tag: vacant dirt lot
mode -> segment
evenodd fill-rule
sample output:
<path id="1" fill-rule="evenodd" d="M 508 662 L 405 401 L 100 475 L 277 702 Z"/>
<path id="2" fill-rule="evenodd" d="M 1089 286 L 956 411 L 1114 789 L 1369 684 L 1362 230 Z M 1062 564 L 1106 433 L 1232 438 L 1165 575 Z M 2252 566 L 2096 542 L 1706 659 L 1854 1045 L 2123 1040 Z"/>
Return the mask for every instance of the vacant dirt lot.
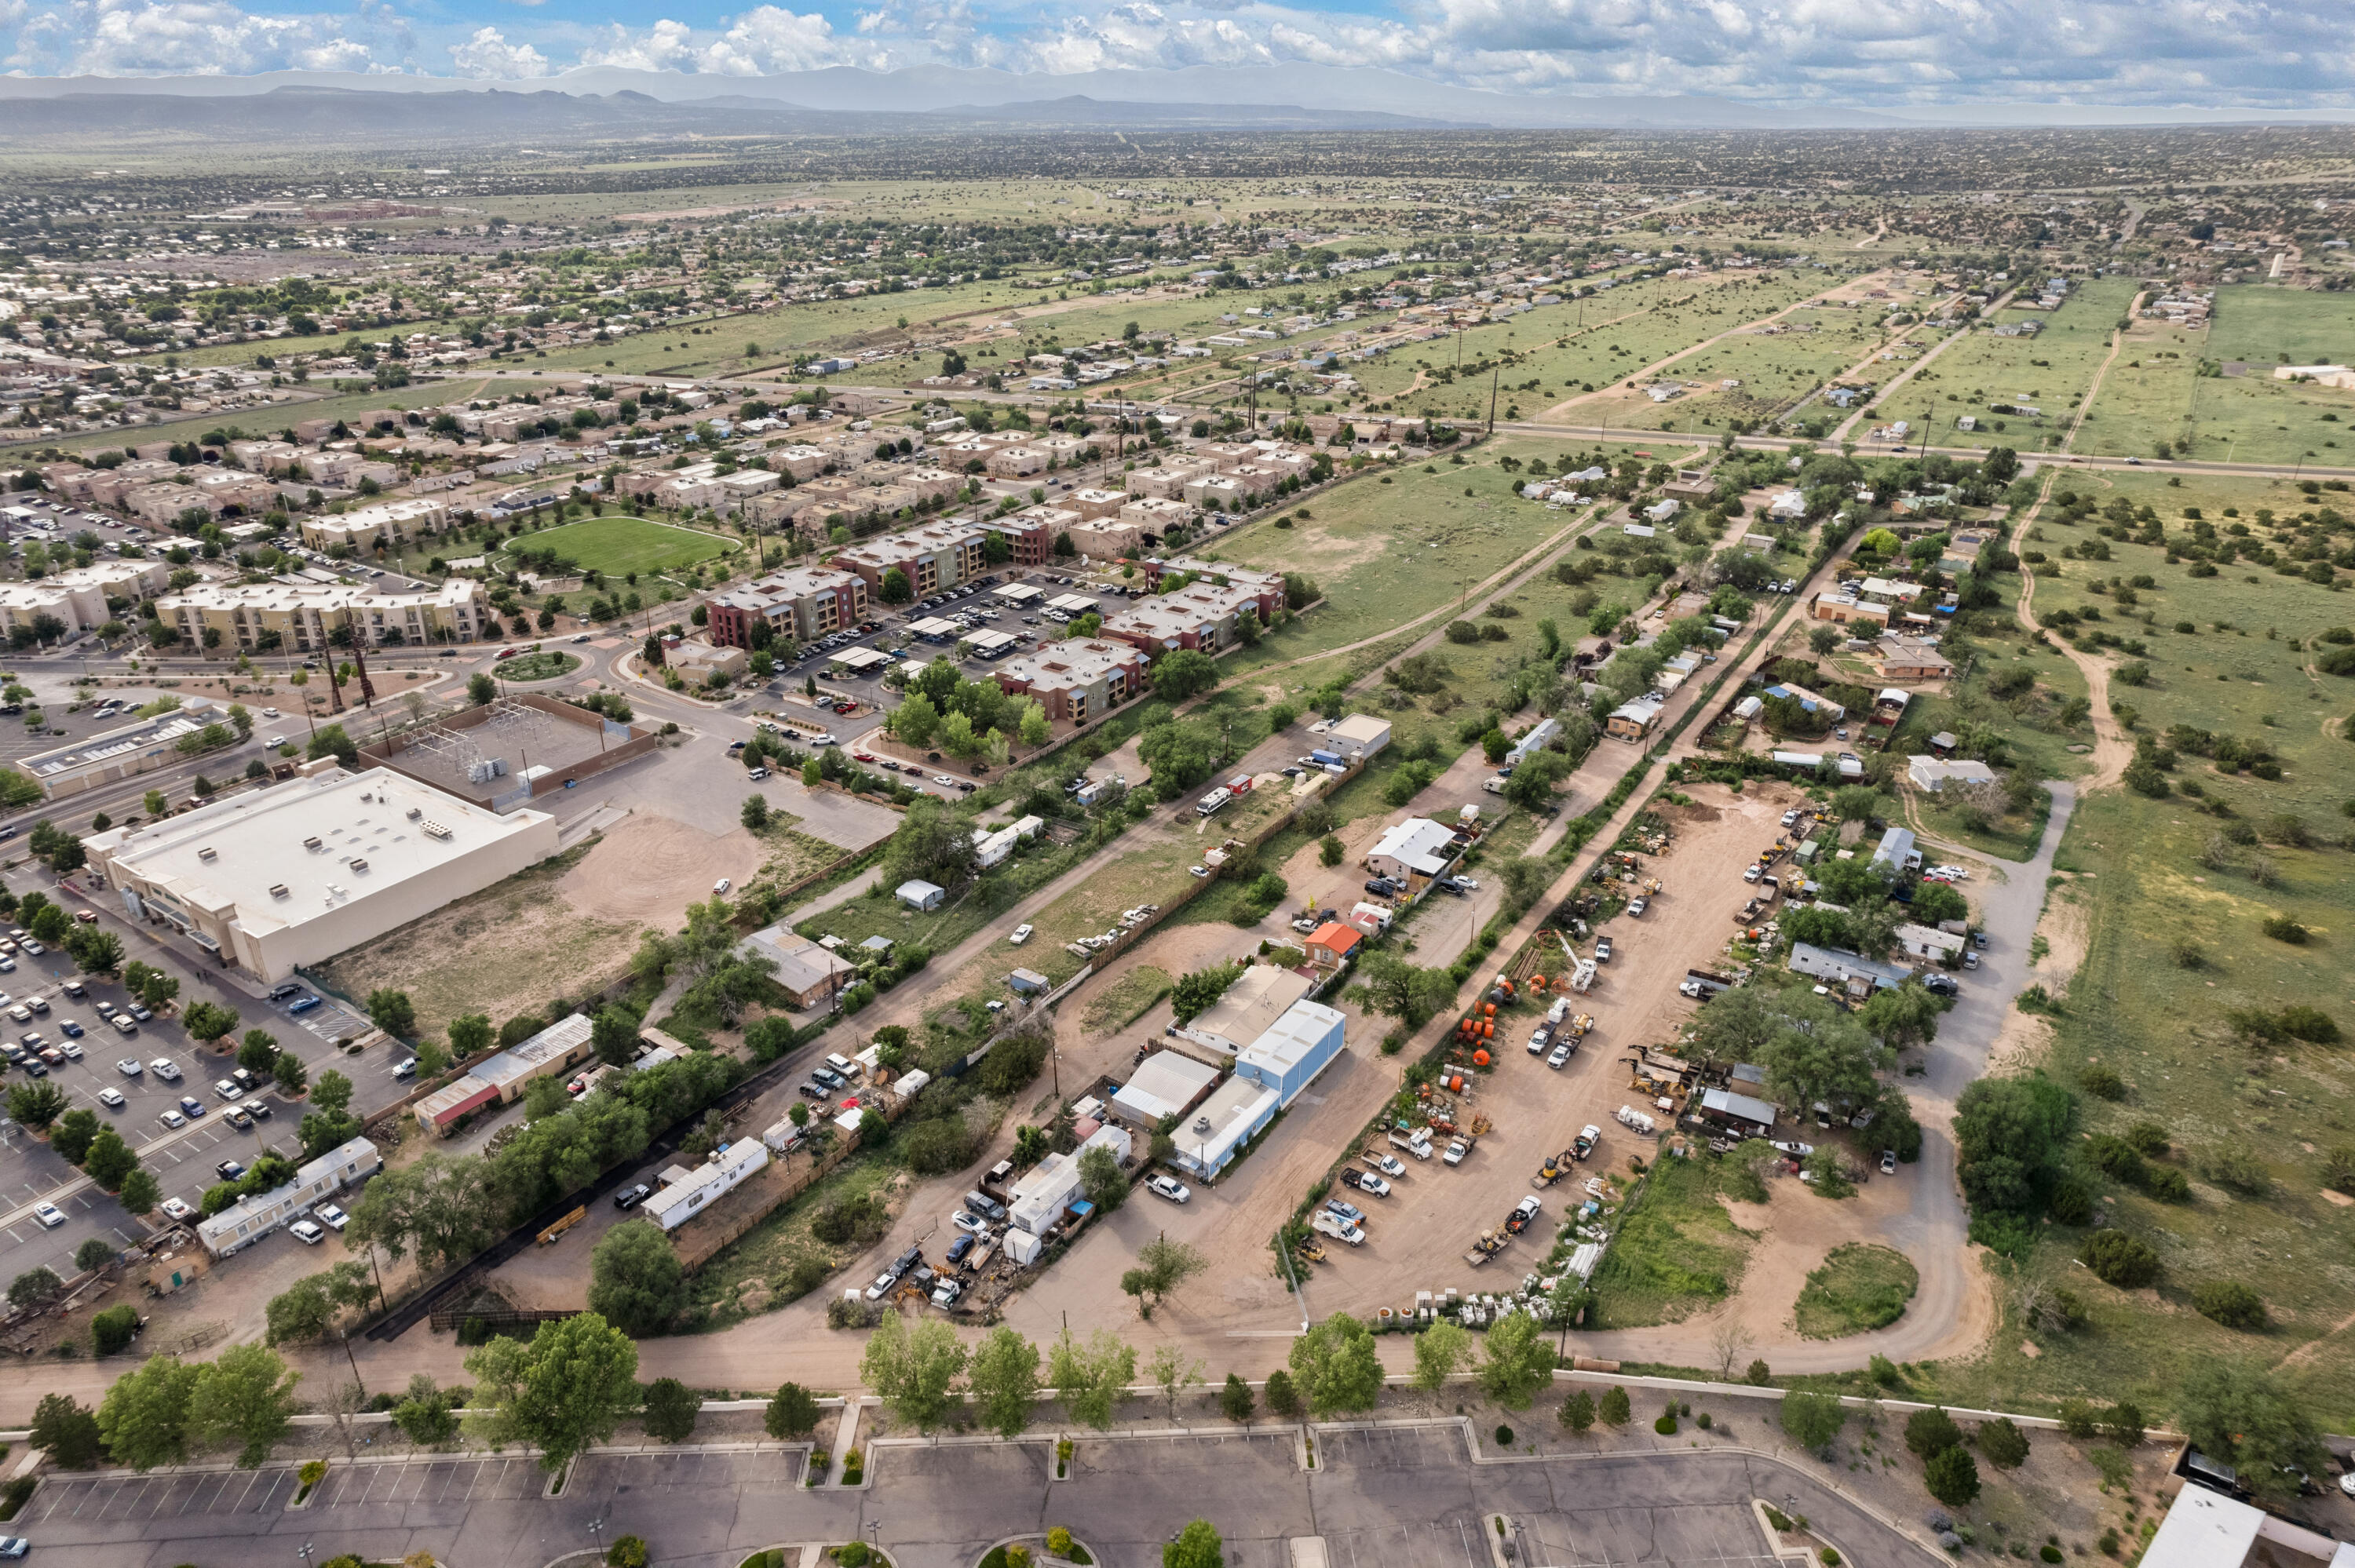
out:
<path id="1" fill-rule="evenodd" d="M 559 883 L 558 891 L 583 917 L 642 925 L 675 925 L 687 905 L 707 899 L 719 877 L 747 878 L 763 863 L 764 850 L 761 841 L 741 827 L 718 836 L 665 816 L 641 810 L 607 832 L 598 848 Z"/>
<path id="2" fill-rule="evenodd" d="M 563 854 L 337 958 L 323 970 L 326 982 L 346 996 L 362 999 L 379 986 L 407 991 L 415 1004 L 421 1033 L 441 1033 L 454 1017 L 481 1012 L 496 1022 L 539 1007 L 558 995 L 575 996 L 618 977 L 637 943 L 641 922 L 579 906 L 563 894 L 583 866 L 622 859 L 611 837 Z"/>

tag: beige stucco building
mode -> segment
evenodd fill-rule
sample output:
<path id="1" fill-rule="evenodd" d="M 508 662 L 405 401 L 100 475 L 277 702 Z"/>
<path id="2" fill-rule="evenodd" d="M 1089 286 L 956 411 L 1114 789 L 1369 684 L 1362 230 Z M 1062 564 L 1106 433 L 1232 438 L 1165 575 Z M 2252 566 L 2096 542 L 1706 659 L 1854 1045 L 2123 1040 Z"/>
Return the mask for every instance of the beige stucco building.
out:
<path id="1" fill-rule="evenodd" d="M 268 983 L 282 980 L 299 966 L 317 964 L 515 874 L 558 852 L 554 817 L 527 808 L 501 815 L 385 768 L 352 775 L 327 761 L 284 783 L 229 797 L 182 815 L 93 834 L 85 840 L 91 875 L 133 919 L 172 927 L 221 959 Z"/>
<path id="2" fill-rule="evenodd" d="M 322 584 L 282 578 L 261 584 L 205 584 L 157 601 L 158 615 L 196 649 L 205 649 L 203 634 L 208 628 L 220 633 L 213 650 L 222 654 L 278 649 L 312 653 L 326 647 L 334 628 L 346 625 L 369 647 L 471 641 L 493 633 L 492 617 L 481 601 L 481 586 L 471 578 L 452 577 L 429 593 L 393 593 L 346 584 Z M 261 646 L 270 632 L 278 638 L 268 649 Z"/>

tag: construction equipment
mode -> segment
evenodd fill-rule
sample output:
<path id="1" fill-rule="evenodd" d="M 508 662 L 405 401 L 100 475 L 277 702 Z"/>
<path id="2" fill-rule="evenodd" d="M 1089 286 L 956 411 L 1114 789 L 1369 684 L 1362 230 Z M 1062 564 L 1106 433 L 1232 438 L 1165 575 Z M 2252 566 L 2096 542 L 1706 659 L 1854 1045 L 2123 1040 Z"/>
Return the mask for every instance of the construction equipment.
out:
<path id="1" fill-rule="evenodd" d="M 568 1231 L 585 1218 L 587 1210 L 584 1205 L 576 1208 L 538 1234 L 537 1241 L 541 1245 L 550 1245 L 556 1242 Z"/>
<path id="2" fill-rule="evenodd" d="M 1565 1150 L 1559 1154 L 1546 1157 L 1532 1181 L 1539 1187 L 1550 1187 L 1566 1173 L 1572 1162 L 1573 1155 L 1572 1150 Z"/>
<path id="3" fill-rule="evenodd" d="M 1582 1039 L 1595 1026 L 1596 1021 L 1593 1015 L 1582 1013 L 1572 1015 L 1567 1022 L 1566 1028 L 1573 1039 Z"/>
<path id="4" fill-rule="evenodd" d="M 1471 1249 L 1464 1255 L 1465 1262 L 1475 1267 L 1482 1266 L 1492 1257 L 1502 1252 L 1509 1244 L 1509 1237 L 1493 1229 L 1484 1229 Z"/>
<path id="5" fill-rule="evenodd" d="M 1295 1246 L 1295 1255 L 1305 1262 L 1318 1263 L 1326 1261 L 1327 1255 L 1322 1245 L 1312 1239 L 1303 1237 Z"/>

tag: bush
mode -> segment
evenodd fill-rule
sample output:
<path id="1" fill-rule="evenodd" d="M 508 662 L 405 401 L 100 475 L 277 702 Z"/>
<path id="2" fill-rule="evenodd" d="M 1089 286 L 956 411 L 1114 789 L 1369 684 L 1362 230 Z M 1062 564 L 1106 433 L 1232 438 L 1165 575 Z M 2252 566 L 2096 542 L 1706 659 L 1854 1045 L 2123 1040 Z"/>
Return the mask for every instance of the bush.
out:
<path id="1" fill-rule="evenodd" d="M 1907 1421 L 1904 1438 L 1907 1448 L 1917 1457 L 1926 1459 L 1941 1450 L 1959 1445 L 1963 1440 L 1963 1432 L 1942 1407 L 1915 1411 Z"/>
<path id="2" fill-rule="evenodd" d="M 2147 1195 L 2158 1201 L 2173 1202 L 2188 1202 L 2191 1195 L 2189 1180 L 2182 1171 L 2170 1168 L 2155 1168 L 2149 1171 L 2144 1189 Z"/>
<path id="3" fill-rule="evenodd" d="M 2310 934 L 2306 927 L 2285 915 L 2277 915 L 2266 918 L 2260 927 L 2264 936 L 2290 945 L 2305 945 Z"/>
<path id="4" fill-rule="evenodd" d="M 1753 1359 L 1745 1371 L 1745 1381 L 1754 1386 L 1764 1386 L 1770 1383 L 1772 1374 L 1767 1362 L 1762 1359 Z"/>
<path id="5" fill-rule="evenodd" d="M 1656 1420 L 1654 1425 L 1656 1432 L 1663 1436 L 1675 1436 L 1678 1430 L 1678 1420 L 1674 1414 L 1664 1414 Z"/>
<path id="6" fill-rule="evenodd" d="M 1966 1449 L 1957 1446 L 1942 1450 L 1931 1457 L 1924 1467 L 1924 1483 L 1932 1496 L 1950 1508 L 1964 1508 L 1977 1497 L 1981 1489 L 1976 1462 Z"/>
<path id="7" fill-rule="evenodd" d="M 2116 1101 L 2125 1098 L 2127 1087 L 2118 1074 L 2106 1066 L 2094 1065 L 2084 1068 L 2077 1075 L 2080 1086 L 2089 1094 L 2106 1100 Z"/>
<path id="8" fill-rule="evenodd" d="M 2262 1194 L 2271 1187 L 2270 1177 L 2262 1163 L 2244 1149 L 2233 1147 L 2215 1147 L 2202 1151 L 2196 1162 L 2196 1168 L 2202 1177 L 2228 1189 L 2249 1195 Z"/>
<path id="9" fill-rule="evenodd" d="M 2105 1282 L 2123 1289 L 2141 1288 L 2155 1284 L 2162 1269 L 2158 1255 L 2147 1244 L 2137 1238 L 2115 1230 L 2105 1230 L 2089 1236 L 2081 1255 L 2091 1271 Z"/>
<path id="10" fill-rule="evenodd" d="M 2011 1469 L 2023 1463 L 2030 1450 L 2030 1439 L 2009 1416 L 2004 1416 L 1980 1424 L 1976 1432 L 1978 1450 L 1999 1468 Z"/>
<path id="11" fill-rule="evenodd" d="M 605 1561 L 609 1568 L 646 1568 L 651 1557 L 646 1544 L 638 1535 L 631 1534 L 617 1538 L 607 1550 Z"/>
<path id="12" fill-rule="evenodd" d="M 2195 1288 L 2192 1298 L 2196 1311 L 2224 1327 L 2243 1331 L 2257 1331 L 2267 1326 L 2268 1315 L 2264 1300 L 2251 1287 L 2236 1280 L 2204 1280 Z"/>
<path id="13" fill-rule="evenodd" d="M 117 1353 L 126 1348 L 136 1335 L 140 1327 L 137 1310 L 127 1302 L 96 1313 L 91 1325 L 94 1353 L 102 1356 Z"/>

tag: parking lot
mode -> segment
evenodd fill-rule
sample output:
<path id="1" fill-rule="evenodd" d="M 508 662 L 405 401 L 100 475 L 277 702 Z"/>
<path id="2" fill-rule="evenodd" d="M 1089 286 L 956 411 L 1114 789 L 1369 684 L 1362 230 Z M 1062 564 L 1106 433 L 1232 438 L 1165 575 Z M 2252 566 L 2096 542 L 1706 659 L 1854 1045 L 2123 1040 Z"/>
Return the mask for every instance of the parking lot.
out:
<path id="1" fill-rule="evenodd" d="M 44 1080 L 67 1093 L 69 1108 L 89 1108 L 129 1143 L 161 1185 L 165 1198 L 196 1207 L 225 1159 L 248 1166 L 263 1150 L 295 1158 L 301 1106 L 291 1106 L 267 1084 L 240 1092 L 236 1101 L 257 1100 L 272 1113 L 242 1128 L 230 1124 L 229 1101 L 213 1087 L 236 1064 L 191 1042 L 174 1016 L 152 1016 L 126 1036 L 104 1021 L 100 1003 L 123 1011 L 133 1002 L 118 980 L 82 976 L 65 954 L 52 950 L 37 957 L 19 952 L 0 978 L 0 1012 L 24 1006 L 28 1018 L 0 1017 L 6 1041 L 20 1045 L 29 1034 L 63 1054 L 69 1047 L 81 1054 L 49 1065 Z M 34 1133 L 0 1117 L 0 1278 L 10 1278 L 38 1265 L 69 1276 L 74 1249 L 94 1234 L 125 1246 L 144 1234 L 144 1227 Z M 313 1077 L 333 1066 L 354 1080 L 353 1111 L 361 1117 L 399 1097 L 402 1086 L 392 1072 L 405 1053 L 381 1049 L 361 1059 L 340 1055 L 332 1041 L 366 1032 L 367 1021 L 331 998 L 304 1013 L 238 993 L 220 998 L 242 1015 L 232 1043 L 249 1028 L 264 1028 L 305 1062 Z M 182 1008 L 205 994 L 193 966 L 170 966 L 183 974 Z M 67 1223 L 45 1228 L 31 1212 L 41 1202 L 54 1202 Z M 112 929 L 125 929 L 101 897 L 89 905 Z M 165 1080 L 150 1065 L 160 1056 L 177 1065 L 179 1081 Z M 176 1129 L 162 1120 L 167 1110 L 186 1118 Z M 184 1096 L 203 1108 L 200 1116 L 181 1109 Z M 8 1083 L 27 1081 L 24 1069 L 10 1067 Z M 66 994 L 72 982 L 85 990 L 79 1000 Z M 100 1097 L 110 1091 L 123 1102 L 116 1107 Z M 131 951 L 138 956 L 143 943 L 135 932 Z M 69 1022 L 83 1031 L 78 1039 L 67 1032 Z M 161 1207 L 150 1220 L 165 1223 Z"/>

